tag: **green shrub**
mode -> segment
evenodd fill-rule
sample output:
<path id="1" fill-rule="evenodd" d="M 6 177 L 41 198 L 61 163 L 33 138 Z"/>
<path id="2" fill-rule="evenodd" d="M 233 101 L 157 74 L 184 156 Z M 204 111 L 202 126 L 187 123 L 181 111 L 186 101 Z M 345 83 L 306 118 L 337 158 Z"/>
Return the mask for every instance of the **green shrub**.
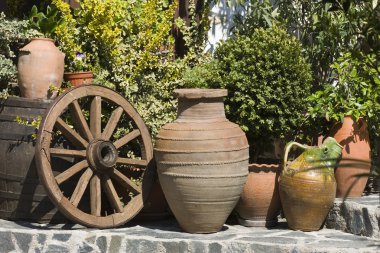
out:
<path id="1" fill-rule="evenodd" d="M 305 115 L 307 97 L 310 93 L 311 83 L 311 72 L 310 67 L 301 53 L 301 47 L 297 39 L 287 34 L 287 32 L 276 26 L 267 29 L 259 28 L 250 36 L 237 36 L 229 39 L 216 48 L 214 55 L 219 69 L 215 74 L 216 84 L 220 82 L 219 87 L 228 89 L 228 96 L 225 102 L 227 115 L 229 119 L 240 125 L 247 135 L 250 146 L 251 159 L 255 161 L 259 154 L 266 150 L 275 139 L 285 140 L 293 138 L 302 125 Z"/>
<path id="2" fill-rule="evenodd" d="M 114 0 L 105 1 L 101 0 L 82 0 L 80 6 L 75 12 L 71 12 L 67 4 L 60 0 L 53 0 L 52 4 L 60 11 L 64 20 L 64 25 L 59 26 L 56 30 L 56 39 L 62 51 L 66 53 L 66 67 L 70 67 L 71 62 L 77 51 L 84 53 L 95 73 L 95 82 L 111 88 L 122 94 L 135 106 L 154 136 L 162 125 L 173 120 L 176 115 L 176 100 L 171 92 L 182 85 L 182 73 L 188 66 L 192 66 L 202 60 L 205 30 L 206 26 L 203 20 L 200 26 L 196 20 L 194 0 L 190 1 L 189 11 L 191 19 L 189 25 L 179 19 L 175 22 L 183 32 L 186 46 L 190 51 L 181 59 L 175 59 L 174 50 L 174 38 L 171 34 L 172 25 L 177 1 L 157 0 L 140 0 L 136 1 Z"/>
<path id="3" fill-rule="evenodd" d="M 310 102 L 309 113 L 311 117 L 315 118 L 322 117 L 333 123 L 343 122 L 344 116 L 352 116 L 356 122 L 361 116 L 371 123 L 370 126 L 378 136 L 380 134 L 378 121 L 380 121 L 380 66 L 378 63 L 378 56 L 373 52 L 368 54 L 361 53 L 357 54 L 345 53 L 332 64 L 332 68 L 334 74 L 331 78 L 333 84 L 326 83 L 323 90 L 316 92 L 309 97 Z"/>
<path id="4" fill-rule="evenodd" d="M 29 38 L 37 36 L 38 32 L 33 29 L 30 29 L 30 24 L 28 21 L 8 20 L 4 13 L 0 13 L 0 88 L 4 89 L 9 86 L 10 82 L 16 82 L 17 75 L 16 58 L 18 50 Z M 12 93 L 12 89 L 8 91 Z"/>

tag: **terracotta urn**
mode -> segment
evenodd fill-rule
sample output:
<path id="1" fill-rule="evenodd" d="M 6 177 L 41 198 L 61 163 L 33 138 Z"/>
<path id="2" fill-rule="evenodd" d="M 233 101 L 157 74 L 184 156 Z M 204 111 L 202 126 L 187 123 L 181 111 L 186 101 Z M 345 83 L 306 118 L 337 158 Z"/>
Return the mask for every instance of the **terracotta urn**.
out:
<path id="1" fill-rule="evenodd" d="M 50 84 L 57 88 L 61 87 L 64 69 L 64 59 L 65 55 L 54 45 L 54 41 L 52 39 L 44 38 L 33 38 L 29 44 L 20 49 L 18 61 L 18 79 L 21 97 L 36 99 L 53 99 L 58 93 L 50 91 Z"/>
<path id="2" fill-rule="evenodd" d="M 343 123 L 337 125 L 332 129 L 331 134 L 343 147 L 342 158 L 338 166 L 335 171 L 335 176 L 337 183 L 337 188 L 336 197 L 340 198 L 361 197 L 366 185 L 371 167 L 371 153 L 368 130 L 367 129 L 367 124 L 365 120 L 360 118 L 358 122 L 354 121 L 351 116 L 345 116 Z"/>
<path id="3" fill-rule="evenodd" d="M 93 84 L 93 81 L 94 75 L 92 71 L 87 71 L 85 72 L 65 72 L 64 75 L 64 81 L 69 82 L 74 87 L 86 84 Z"/>
<path id="4" fill-rule="evenodd" d="M 276 164 L 250 164 L 248 177 L 242 193 L 238 202 L 235 208 L 235 210 L 238 216 L 238 221 L 241 225 L 253 227 L 272 227 L 277 225 L 278 220 L 277 216 L 280 214 L 281 205 L 278 187 L 278 178 L 281 172 L 280 165 Z"/>
<path id="5" fill-rule="evenodd" d="M 323 144 L 318 147 L 308 146 L 293 142 L 288 143 L 285 149 L 283 168 L 279 181 L 279 189 L 282 206 L 289 228 L 294 230 L 311 231 L 316 231 L 320 229 L 329 211 L 334 204 L 336 188 L 336 183 L 334 175 L 334 168 L 337 164 L 341 155 L 342 148 L 334 138 L 328 137 Z M 294 146 L 305 150 L 302 154 L 289 164 L 287 162 L 289 151 Z"/>
<path id="6" fill-rule="evenodd" d="M 227 90 L 221 89 L 179 89 L 174 92 L 178 98 L 178 110 L 177 119 L 172 123 L 166 124 L 159 132 L 156 139 L 155 156 L 159 178 L 164 193 L 170 207 L 179 224 L 184 231 L 191 233 L 211 233 L 220 231 L 239 199 L 248 174 L 248 143 L 245 135 L 239 126 L 226 119 L 224 110 L 223 97 L 227 95 Z"/>

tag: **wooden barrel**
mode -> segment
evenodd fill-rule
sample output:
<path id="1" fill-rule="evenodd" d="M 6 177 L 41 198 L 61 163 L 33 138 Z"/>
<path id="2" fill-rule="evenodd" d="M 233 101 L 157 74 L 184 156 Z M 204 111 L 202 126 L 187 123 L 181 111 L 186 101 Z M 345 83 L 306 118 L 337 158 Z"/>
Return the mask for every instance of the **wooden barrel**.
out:
<path id="1" fill-rule="evenodd" d="M 67 221 L 56 209 L 47 196 L 43 187 L 39 182 L 38 176 L 34 159 L 35 149 L 33 135 L 36 131 L 36 127 L 19 124 L 15 120 L 17 116 L 31 121 L 40 115 L 42 116 L 52 100 L 41 100 L 13 97 L 0 100 L 0 218 L 10 220 L 25 220 L 43 223 L 53 223 Z"/>

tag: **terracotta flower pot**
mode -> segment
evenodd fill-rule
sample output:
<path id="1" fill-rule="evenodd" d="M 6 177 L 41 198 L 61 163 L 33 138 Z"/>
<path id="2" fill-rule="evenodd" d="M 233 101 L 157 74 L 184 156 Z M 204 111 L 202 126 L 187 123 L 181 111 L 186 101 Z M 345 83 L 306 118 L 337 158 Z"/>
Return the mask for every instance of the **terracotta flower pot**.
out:
<path id="1" fill-rule="evenodd" d="M 68 72 L 64 73 L 64 79 L 66 82 L 70 82 L 73 87 L 74 85 L 74 87 L 86 84 L 92 84 L 94 75 L 92 71 L 88 71 L 86 72 Z"/>
<path id="2" fill-rule="evenodd" d="M 226 119 L 224 110 L 223 97 L 227 95 L 227 91 L 219 89 L 185 89 L 174 91 L 179 98 L 177 119 L 173 122 L 162 127 L 157 136 L 155 151 L 159 180 L 171 210 L 184 231 L 192 233 L 212 233 L 220 230 L 238 201 L 248 174 L 248 143 L 245 135 L 239 126 Z"/>
<path id="3" fill-rule="evenodd" d="M 367 124 L 364 119 L 360 119 L 359 122 L 354 122 L 351 116 L 346 116 L 342 124 L 340 124 L 333 128 L 331 134 L 343 147 L 342 158 L 338 166 L 335 171 L 335 175 L 337 183 L 337 188 L 336 197 L 360 197 L 362 194 L 366 185 L 371 166 L 371 162 L 369 136 L 367 128 Z"/>
<path id="4" fill-rule="evenodd" d="M 165 198 L 164 194 L 158 180 L 157 178 L 153 185 L 148 198 L 143 208 L 134 219 L 137 220 L 153 221 L 154 220 L 161 220 L 169 217 L 171 214 L 168 204 Z"/>
<path id="5" fill-rule="evenodd" d="M 64 59 L 65 55 L 55 46 L 53 40 L 45 38 L 33 38 L 31 42 L 24 47 L 19 52 L 20 54 L 18 60 L 18 78 L 21 97 L 37 99 L 49 99 L 53 98 L 58 94 L 49 91 L 49 86 L 53 85 L 58 88 L 61 87 L 64 69 Z"/>
<path id="6" fill-rule="evenodd" d="M 274 164 L 249 164 L 249 175 L 238 203 L 235 208 L 238 215 L 238 220 L 241 225 L 248 226 L 261 226 L 272 227 L 277 225 L 277 217 L 279 214 L 281 208 L 281 204 L 278 189 L 278 178 L 280 174 L 280 165 Z"/>

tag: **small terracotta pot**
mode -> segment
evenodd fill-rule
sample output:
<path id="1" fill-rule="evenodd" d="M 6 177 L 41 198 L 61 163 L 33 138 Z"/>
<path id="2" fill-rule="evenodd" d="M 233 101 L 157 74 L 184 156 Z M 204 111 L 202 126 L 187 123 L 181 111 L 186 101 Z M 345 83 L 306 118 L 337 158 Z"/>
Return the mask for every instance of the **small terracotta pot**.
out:
<path id="1" fill-rule="evenodd" d="M 336 197 L 340 198 L 345 197 L 360 197 L 362 194 L 366 185 L 371 166 L 371 162 L 369 136 L 367 128 L 367 122 L 363 119 L 359 119 L 359 122 L 354 122 L 351 116 L 346 116 L 342 124 L 339 124 L 332 129 L 331 134 L 343 147 L 342 158 L 335 172 L 335 175 L 337 183 L 337 188 Z"/>
<path id="2" fill-rule="evenodd" d="M 92 71 L 88 71 L 86 72 L 68 72 L 64 73 L 64 79 L 66 82 L 70 82 L 73 87 L 74 85 L 74 87 L 86 84 L 92 84 L 94 75 Z"/>
<path id="3" fill-rule="evenodd" d="M 238 215 L 238 220 L 241 225 L 250 226 L 271 227 L 277 225 L 277 217 L 279 214 L 281 207 L 280 198 L 278 188 L 278 179 L 281 170 L 279 164 L 249 164 L 249 174 L 238 203 L 235 208 Z"/>
<path id="4" fill-rule="evenodd" d="M 137 215 L 135 219 L 138 220 L 148 221 L 161 220 L 167 218 L 172 215 L 171 214 L 170 209 L 167 202 L 159 182 L 158 177 L 153 185 L 148 198 L 143 208 L 139 214 Z"/>

